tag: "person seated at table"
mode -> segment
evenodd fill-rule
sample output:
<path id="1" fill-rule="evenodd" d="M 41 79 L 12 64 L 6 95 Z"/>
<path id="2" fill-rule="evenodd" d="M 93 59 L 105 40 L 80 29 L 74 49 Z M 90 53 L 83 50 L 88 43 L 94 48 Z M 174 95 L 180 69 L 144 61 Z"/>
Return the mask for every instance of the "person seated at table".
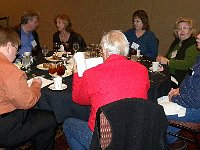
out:
<path id="1" fill-rule="evenodd" d="M 171 89 L 170 93 L 169 91 L 169 96 L 171 101 L 180 105 L 186 108 L 186 113 L 184 117 L 179 117 L 176 115 L 171 115 L 166 117 L 170 120 L 184 121 L 189 122 L 199 123 L 200 121 L 200 85 L 199 87 L 200 81 L 200 57 L 199 55 L 197 62 L 188 73 L 185 78 L 180 85 L 180 87 L 176 89 Z M 185 143 L 176 137 L 169 135 L 168 134 L 168 138 L 169 148 L 178 148 L 185 147 Z M 180 130 L 176 128 L 169 126 L 168 129 L 168 131 L 173 132 L 179 132 Z M 198 34 L 197 39 L 198 48 L 200 49 L 200 34 Z M 176 147 L 179 145 L 181 147 Z"/>
<path id="2" fill-rule="evenodd" d="M 168 64 L 168 66 L 170 70 L 171 75 L 175 77 L 179 84 L 181 83 L 187 73 L 189 68 L 196 62 L 197 57 L 200 53 L 197 48 L 196 44 L 195 35 L 195 31 L 193 20 L 189 18 L 178 18 L 175 23 L 174 30 L 175 39 L 172 43 L 165 57 L 161 55 L 157 57 L 157 61 L 158 61 L 162 64 Z"/>
<path id="3" fill-rule="evenodd" d="M 138 10 L 134 12 L 132 16 L 132 21 L 133 27 L 125 32 L 124 33 L 130 44 L 130 55 L 134 49 L 131 48 L 131 45 L 137 44 L 139 45 L 138 49 L 142 52 L 139 52 L 146 57 L 154 60 L 157 56 L 158 50 L 158 40 L 155 35 L 150 29 L 149 21 L 147 13 L 143 10 Z"/>
<path id="4" fill-rule="evenodd" d="M 16 56 L 18 47 L 20 44 L 20 39 L 18 35 L 15 31 L 10 28 L 0 28 L 0 84 L 0 143 L 0 147 L 13 148 L 17 147 L 31 140 L 32 140 L 34 148 L 38 150 L 53 150 L 56 128 L 56 120 L 52 112 L 46 111 L 41 110 L 31 109 L 38 101 L 40 97 L 41 93 L 40 93 L 42 81 L 39 79 L 34 78 L 32 83 L 30 87 L 28 86 L 27 81 L 27 77 L 25 73 L 19 69 L 12 63 Z"/>
<path id="5" fill-rule="evenodd" d="M 85 42 L 83 37 L 79 34 L 73 31 L 72 28 L 72 24 L 70 18 L 65 14 L 58 14 L 55 18 L 54 20 L 56 28 L 57 28 L 57 32 L 54 33 L 53 38 L 53 43 L 58 43 L 60 45 L 61 43 L 64 47 L 65 51 L 68 51 L 74 53 L 73 50 L 73 43 L 78 43 L 79 45 L 79 50 L 77 51 L 84 51 L 85 47 L 87 46 Z"/>
<path id="6" fill-rule="evenodd" d="M 73 83 L 73 92 L 72 90 L 73 101 L 81 105 L 91 105 L 91 111 L 90 116 L 88 122 L 84 121 L 74 118 L 69 118 L 64 121 L 63 127 L 66 138 L 69 145 L 72 150 L 85 149 L 89 149 L 94 129 L 95 122 L 96 116 L 96 112 L 98 108 L 109 103 L 122 99 L 127 98 L 140 98 L 147 99 L 147 93 L 150 86 L 148 74 L 148 71 L 145 66 L 127 59 L 126 57 L 128 54 L 129 48 L 129 44 L 124 34 L 117 30 L 112 30 L 104 35 L 100 44 L 102 48 L 103 54 L 104 63 L 97 66 L 89 69 L 85 71 L 82 77 L 79 77 L 75 66 L 74 70 Z M 83 133 L 80 136 L 79 133 Z"/>
<path id="7" fill-rule="evenodd" d="M 33 10 L 27 10 L 29 11 L 25 11 L 23 15 L 21 17 L 21 21 L 20 25 L 13 27 L 13 29 L 17 32 L 20 37 L 21 41 L 21 44 L 19 48 L 19 54 L 18 58 L 21 58 L 24 52 L 31 52 L 35 57 L 38 54 L 41 49 L 38 33 L 36 31 L 39 25 L 39 13 Z"/>

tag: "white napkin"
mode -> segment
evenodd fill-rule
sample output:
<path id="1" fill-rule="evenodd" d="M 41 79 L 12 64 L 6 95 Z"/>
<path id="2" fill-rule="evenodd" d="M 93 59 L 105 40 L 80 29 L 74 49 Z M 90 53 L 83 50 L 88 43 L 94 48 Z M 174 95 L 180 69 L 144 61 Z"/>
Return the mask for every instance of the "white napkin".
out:
<path id="1" fill-rule="evenodd" d="M 186 108 L 185 108 L 181 106 L 176 103 L 172 102 L 169 101 L 169 97 L 168 96 L 164 96 L 162 97 L 157 99 L 159 105 L 163 106 L 164 110 L 166 115 L 174 115 L 178 114 L 178 117 L 184 117 L 186 112 Z"/>
<path id="2" fill-rule="evenodd" d="M 85 60 L 85 56 L 83 52 L 78 52 L 74 54 L 74 59 L 77 64 L 77 69 L 79 78 L 80 77 L 82 77 L 85 70 L 87 69 Z"/>
<path id="3" fill-rule="evenodd" d="M 85 60 L 86 62 L 86 68 L 88 69 L 96 66 L 103 63 L 103 58 L 101 57 L 98 57 L 94 58 L 89 58 Z"/>
<path id="4" fill-rule="evenodd" d="M 85 59 L 85 55 L 84 52 L 78 52 L 74 55 L 74 59 L 77 64 L 78 76 L 81 77 L 83 76 L 84 71 L 88 69 L 96 66 L 102 63 L 103 63 L 103 58 L 101 57 L 93 58 Z"/>
<path id="5" fill-rule="evenodd" d="M 49 80 L 42 77 L 38 77 L 40 76 L 34 78 L 40 78 L 42 79 L 42 84 L 41 88 L 42 88 L 54 82 L 52 81 L 54 80 Z M 33 77 L 31 80 L 30 78 L 27 82 L 29 87 L 31 86 L 33 79 Z"/>

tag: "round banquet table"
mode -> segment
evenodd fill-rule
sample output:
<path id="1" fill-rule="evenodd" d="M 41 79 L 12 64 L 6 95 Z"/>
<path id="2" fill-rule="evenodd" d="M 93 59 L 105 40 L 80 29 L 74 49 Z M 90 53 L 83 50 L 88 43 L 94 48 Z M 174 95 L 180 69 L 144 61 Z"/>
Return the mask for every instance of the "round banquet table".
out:
<path id="1" fill-rule="evenodd" d="M 65 119 L 71 117 L 81 119 L 87 121 L 89 117 L 90 110 L 90 106 L 81 106 L 77 104 L 72 101 L 72 80 L 73 76 L 71 75 L 62 79 L 62 82 L 67 85 L 67 88 L 63 90 L 52 90 L 48 88 L 49 85 L 41 89 L 41 95 L 40 99 L 37 104 L 36 103 L 35 109 L 41 109 L 53 111 L 58 123 L 63 123 Z M 27 74 L 28 78 L 32 78 L 33 74 L 35 76 L 39 76 L 43 75 L 45 79 L 49 79 L 53 78 L 49 75 L 48 70 L 41 70 L 36 67 L 39 64 L 47 62 L 49 62 L 44 58 L 43 54 L 39 54 L 35 61 L 33 65 L 31 65 L 31 71 Z M 51 52 L 48 56 L 52 54 Z"/>
<path id="2" fill-rule="evenodd" d="M 60 91 L 54 91 L 48 88 L 48 86 L 45 87 L 41 89 L 41 97 L 36 106 L 34 107 L 37 109 L 43 109 L 53 111 L 58 123 L 63 123 L 65 119 L 71 117 L 81 119 L 87 121 L 89 117 L 90 111 L 90 107 L 88 106 L 82 106 L 77 104 L 73 102 L 72 97 L 72 85 L 73 75 L 63 78 L 63 83 L 68 85 L 66 86 L 69 86 L 65 89 Z M 148 100 L 150 100 L 154 102 L 157 102 L 157 98 L 167 95 L 171 88 L 171 84 L 169 71 L 168 67 L 164 64 L 164 70 L 161 72 L 153 72 L 149 71 L 150 88 L 148 92 Z M 48 72 L 48 70 L 41 70 L 36 67 L 37 65 L 48 61 L 44 59 L 44 58 L 43 54 L 39 54 L 34 63 L 31 67 L 31 71 L 27 74 L 29 78 L 31 78 L 33 74 L 37 76 L 45 75 L 46 80 L 51 78 L 51 77 Z M 144 65 L 149 69 L 151 65 L 151 61 L 147 61 L 143 60 L 139 62 Z"/>

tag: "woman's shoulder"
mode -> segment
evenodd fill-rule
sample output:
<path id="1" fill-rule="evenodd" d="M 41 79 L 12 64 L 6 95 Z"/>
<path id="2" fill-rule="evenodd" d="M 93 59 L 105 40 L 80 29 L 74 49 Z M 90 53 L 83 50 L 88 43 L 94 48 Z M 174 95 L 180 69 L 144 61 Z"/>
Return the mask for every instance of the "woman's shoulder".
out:
<path id="1" fill-rule="evenodd" d="M 57 31 L 52 35 L 55 36 L 59 36 L 59 32 Z"/>
<path id="2" fill-rule="evenodd" d="M 132 28 L 129 29 L 124 32 L 125 36 L 126 35 L 130 34 L 135 33 L 135 30 Z"/>
<path id="3" fill-rule="evenodd" d="M 146 35 L 150 36 L 154 36 L 155 38 L 155 33 L 150 30 L 146 30 L 145 34 L 146 32 Z"/>

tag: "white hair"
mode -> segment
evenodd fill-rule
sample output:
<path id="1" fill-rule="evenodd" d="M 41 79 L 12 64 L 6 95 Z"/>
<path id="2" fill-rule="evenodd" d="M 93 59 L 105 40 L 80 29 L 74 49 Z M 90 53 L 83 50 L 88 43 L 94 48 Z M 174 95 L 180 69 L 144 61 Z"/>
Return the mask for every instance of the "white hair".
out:
<path id="1" fill-rule="evenodd" d="M 106 50 L 109 56 L 113 54 L 119 54 L 125 56 L 127 56 L 129 52 L 129 43 L 127 39 L 123 33 L 121 31 L 117 30 L 111 30 L 111 31 L 105 34 L 102 39 L 100 44 L 102 48 Z"/>

